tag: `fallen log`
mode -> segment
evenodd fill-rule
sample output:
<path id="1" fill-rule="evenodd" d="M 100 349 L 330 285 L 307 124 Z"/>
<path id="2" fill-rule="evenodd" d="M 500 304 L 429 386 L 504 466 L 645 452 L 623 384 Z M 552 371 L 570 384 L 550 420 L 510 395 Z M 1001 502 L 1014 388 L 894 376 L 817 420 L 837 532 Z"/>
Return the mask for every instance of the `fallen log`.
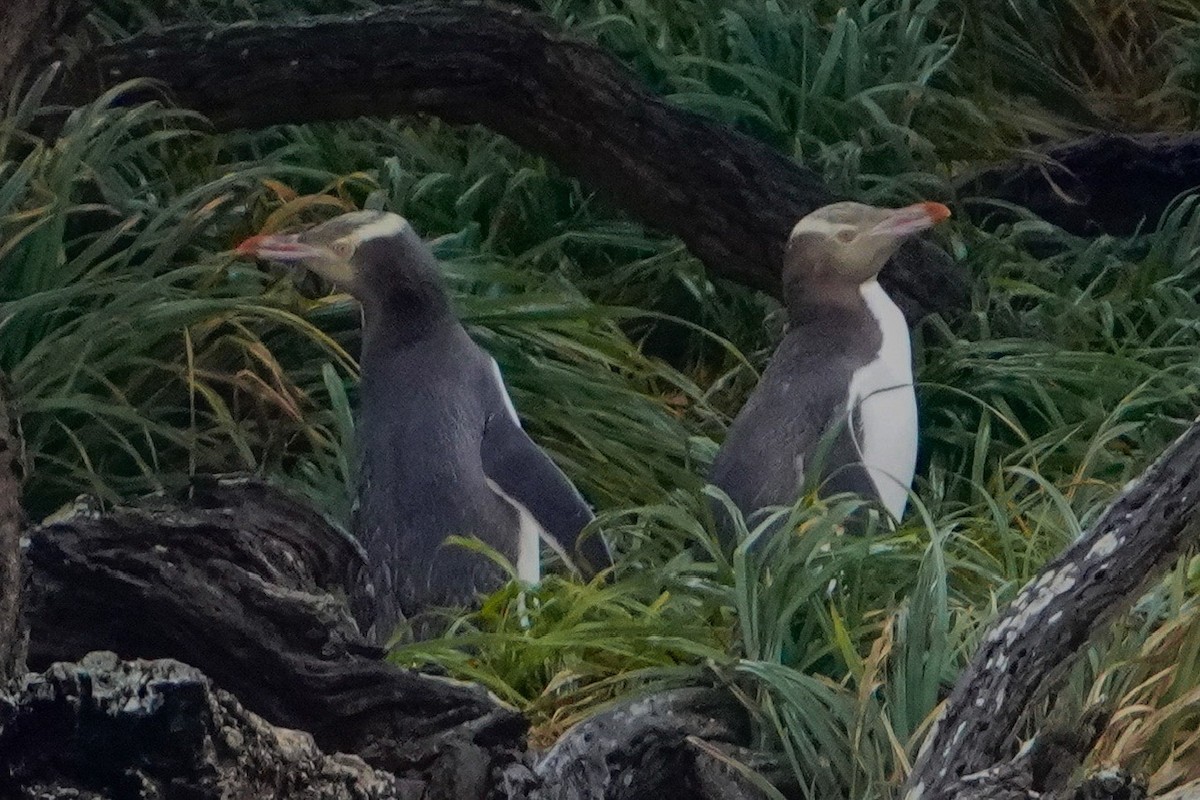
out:
<path id="1" fill-rule="evenodd" d="M 738 744 L 751 740 L 749 713 L 727 692 L 698 688 L 678 690 L 639 698 L 581 722 L 567 732 L 536 762 L 535 769 L 545 800 L 589 800 L 596 797 L 624 796 L 654 798 L 681 797 L 720 800 L 755 800 L 763 794 L 723 759 L 711 755 L 726 749 L 737 751 L 738 760 L 763 762 L 755 765 L 768 770 L 773 765 Z"/>
<path id="2" fill-rule="evenodd" d="M 456 123 L 479 123 L 540 154 L 652 227 L 678 236 L 714 275 L 779 295 L 783 249 L 798 218 L 837 198 L 813 171 L 723 124 L 674 107 L 652 94 L 622 64 L 594 45 L 550 29 L 541 17 L 523 10 L 484 3 L 417 1 L 352 16 L 321 16 L 290 22 L 254 22 L 218 27 L 190 25 L 138 36 L 94 50 L 71 69 L 60 100 L 77 105 L 128 79 L 147 76 L 165 83 L 178 103 L 206 114 L 217 130 L 424 112 Z M 882 280 L 910 320 L 965 305 L 968 281 L 947 254 L 926 241 L 908 242 L 883 272 Z"/>
<path id="3" fill-rule="evenodd" d="M 360 753 L 369 763 L 407 778 L 477 772 L 481 781 L 520 751 L 527 720 L 480 687 L 398 668 L 381 660 L 382 652 L 363 641 L 341 595 L 361 596 L 358 546 L 312 509 L 258 480 L 199 481 L 182 504 L 161 496 L 137 508 L 120 508 L 103 515 L 81 502 L 73 512 L 30 531 L 28 553 L 32 583 L 27 602 L 31 630 L 30 665 L 43 670 L 52 662 L 75 660 L 93 650 L 111 650 L 126 658 L 173 658 L 197 668 L 251 710 L 277 725 L 309 731 L 323 751 Z"/>

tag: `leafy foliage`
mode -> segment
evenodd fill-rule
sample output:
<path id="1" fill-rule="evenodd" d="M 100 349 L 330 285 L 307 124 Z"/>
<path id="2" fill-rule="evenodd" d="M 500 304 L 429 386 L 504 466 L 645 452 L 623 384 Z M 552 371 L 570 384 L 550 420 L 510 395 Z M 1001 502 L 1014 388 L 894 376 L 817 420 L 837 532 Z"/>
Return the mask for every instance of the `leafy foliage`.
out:
<path id="1" fill-rule="evenodd" d="M 398 210 L 435 243 L 462 318 L 500 364 L 525 423 L 601 511 L 596 526 L 621 553 L 610 583 L 549 577 L 538 587 L 505 586 L 436 641 L 398 645 L 392 657 L 479 681 L 530 712 L 547 742 L 572 721 L 630 693 L 697 681 L 729 684 L 753 710 L 760 738 L 811 797 L 881 797 L 897 790 L 942 699 L 994 613 L 1198 412 L 1200 207 L 1192 194 L 1131 239 L 1077 239 L 1031 217 L 996 228 L 960 213 L 942 240 L 974 280 L 973 306 L 960 319 L 928 319 L 915 333 L 924 447 L 913 511 L 898 526 L 875 516 L 873 537 L 840 535 L 859 498 L 805 498 L 769 520 L 750 520 L 732 556 L 716 547 L 703 473 L 727 422 L 752 388 L 782 325 L 773 303 L 740 288 L 713 284 L 680 244 L 644 229 L 539 160 L 489 133 L 420 119 L 372 120 L 211 136 L 195 116 L 162 103 L 124 104 L 125 86 L 74 112 L 53 144 L 33 135 L 48 79 L 9 101 L 0 129 L 0 368 L 8 377 L 26 447 L 26 506 L 37 516 L 86 491 L 111 502 L 185 481 L 192 472 L 252 470 L 302 490 L 339 523 L 349 516 L 358 317 L 351 301 L 309 281 L 234 261 L 228 249 L 242 237 L 362 207 Z M 1086 2 L 897 0 L 804 3 L 629 0 L 546 0 L 540 7 L 577 35 L 597 39 L 675 103 L 728 122 L 819 169 L 837 188 L 879 203 L 950 194 L 953 175 L 1036 140 L 1094 126 L 1190 126 L 1196 119 L 1195 9 L 1175 0 Z M 1094 757 L 1144 770 L 1159 790 L 1196 778 L 1200 623 L 1196 565 L 1186 560 L 1090 651 L 1055 704 L 1032 710 L 1035 720 L 1106 701 L 1120 708 Z M 220 21 L 365 7 L 355 2 L 255 3 L 185 0 L 163 10 L 131 0 L 105 0 L 87 18 L 93 32 L 111 38 L 181 20 Z"/>

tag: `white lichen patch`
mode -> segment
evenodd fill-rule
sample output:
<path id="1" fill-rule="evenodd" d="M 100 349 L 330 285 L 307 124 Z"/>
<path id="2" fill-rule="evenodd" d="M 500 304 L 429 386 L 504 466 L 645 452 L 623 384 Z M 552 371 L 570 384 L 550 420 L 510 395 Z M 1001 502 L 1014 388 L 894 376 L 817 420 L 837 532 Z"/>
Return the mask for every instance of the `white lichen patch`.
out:
<path id="1" fill-rule="evenodd" d="M 1007 646 L 1011 645 L 1019 633 L 1030 625 L 1031 621 L 1076 585 L 1079 571 L 1075 564 L 1067 564 L 1061 568 L 1044 574 L 1032 585 L 1026 588 L 1013 604 L 1011 614 L 997 625 L 987 636 L 985 641 L 995 642 L 1003 638 Z"/>
<path id="2" fill-rule="evenodd" d="M 81 520 L 99 520 L 102 516 L 102 508 L 99 500 L 90 495 L 80 495 L 73 501 L 61 507 L 44 518 L 38 526 L 42 528 L 57 524 Z"/>
<path id="3" fill-rule="evenodd" d="M 1100 559 L 1105 558 L 1112 554 L 1123 541 L 1113 533 L 1108 533 L 1101 537 L 1092 547 L 1086 556 L 1087 560 Z"/>

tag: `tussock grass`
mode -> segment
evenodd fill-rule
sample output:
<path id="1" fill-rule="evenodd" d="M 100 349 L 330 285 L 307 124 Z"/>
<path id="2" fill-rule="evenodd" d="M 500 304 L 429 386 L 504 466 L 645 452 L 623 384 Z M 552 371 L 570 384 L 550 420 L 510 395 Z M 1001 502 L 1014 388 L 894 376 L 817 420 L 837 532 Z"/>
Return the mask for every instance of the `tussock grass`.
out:
<path id="1" fill-rule="evenodd" d="M 783 322 L 774 303 L 737 287 L 714 284 L 681 245 L 626 218 L 545 163 L 490 133 L 421 119 L 371 120 L 211 136 L 197 117 L 162 103 L 125 105 L 122 86 L 74 113 L 53 145 L 32 136 L 45 84 L 9 99 L 0 127 L 0 357 L 25 440 L 26 504 L 35 517 L 86 491 L 112 502 L 185 481 L 192 472 L 250 470 L 301 490 L 339 524 L 349 518 L 359 313 L 350 299 L 314 282 L 233 260 L 228 249 L 243 237 L 363 207 L 398 210 L 435 244 L 457 307 L 474 337 L 498 359 L 524 422 L 599 509 L 596 525 L 620 553 L 609 582 L 582 583 L 551 573 L 539 587 L 505 586 L 435 641 L 397 645 L 392 658 L 478 681 L 531 714 L 541 743 L 600 707 L 665 686 L 705 683 L 730 686 L 753 712 L 758 740 L 807 797 L 875 798 L 895 795 L 941 702 L 997 608 L 1091 522 L 1111 498 L 1198 412 L 1200 209 L 1188 195 L 1134 238 L 1079 240 L 1031 217 L 989 231 L 959 214 L 942 238 L 973 280 L 972 308 L 956 320 L 927 319 L 914 334 L 924 436 L 913 510 L 898 525 L 877 517 L 873 537 L 843 536 L 841 523 L 862 500 L 812 497 L 745 524 L 735 553 L 718 551 L 701 474 L 778 338 Z M 537 6 L 579 35 L 598 39 L 673 102 L 725 121 L 818 168 L 836 188 L 876 203 L 949 196 L 953 175 L 1035 141 L 1097 126 L 1187 128 L 1195 119 L 1194 8 L 1171 0 L 965 2 L 882 0 L 808 4 L 550 0 Z M 1092 761 L 1144 770 L 1157 790 L 1196 779 L 1200 623 L 1195 562 L 1186 559 L 1088 652 L 1054 702 L 1031 709 L 1030 731 L 1047 716 L 1072 718 L 1099 701 L 1119 708 Z M 105 0 L 87 18 L 93 34 L 112 38 L 184 19 L 218 21 L 367 7 L 356 2 L 254 3 L 190 0 L 160 12 L 133 0 Z"/>

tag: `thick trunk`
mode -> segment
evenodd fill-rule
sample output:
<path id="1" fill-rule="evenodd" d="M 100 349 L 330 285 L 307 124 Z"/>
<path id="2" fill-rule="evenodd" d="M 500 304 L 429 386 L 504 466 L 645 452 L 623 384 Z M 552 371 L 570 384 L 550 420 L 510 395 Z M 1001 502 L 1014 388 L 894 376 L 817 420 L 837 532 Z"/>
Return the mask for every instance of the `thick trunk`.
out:
<path id="1" fill-rule="evenodd" d="M 482 124 L 547 158 L 649 225 L 679 236 L 714 275 L 778 294 L 783 249 L 792 226 L 808 211 L 837 199 L 812 171 L 724 125 L 673 107 L 651 94 L 625 68 L 596 46 L 555 32 L 530 12 L 477 3 L 417 1 L 351 17 L 318 17 L 291 23 L 251 23 L 219 28 L 190 26 L 138 37 L 98 50 L 73 71 L 67 97 L 80 102 L 125 79 L 148 75 L 166 82 L 179 103 L 205 113 L 218 129 L 416 113 L 428 113 L 454 122 Z M 924 241 L 913 241 L 885 269 L 883 281 L 910 319 L 965 304 L 966 280 L 944 252 Z"/>

